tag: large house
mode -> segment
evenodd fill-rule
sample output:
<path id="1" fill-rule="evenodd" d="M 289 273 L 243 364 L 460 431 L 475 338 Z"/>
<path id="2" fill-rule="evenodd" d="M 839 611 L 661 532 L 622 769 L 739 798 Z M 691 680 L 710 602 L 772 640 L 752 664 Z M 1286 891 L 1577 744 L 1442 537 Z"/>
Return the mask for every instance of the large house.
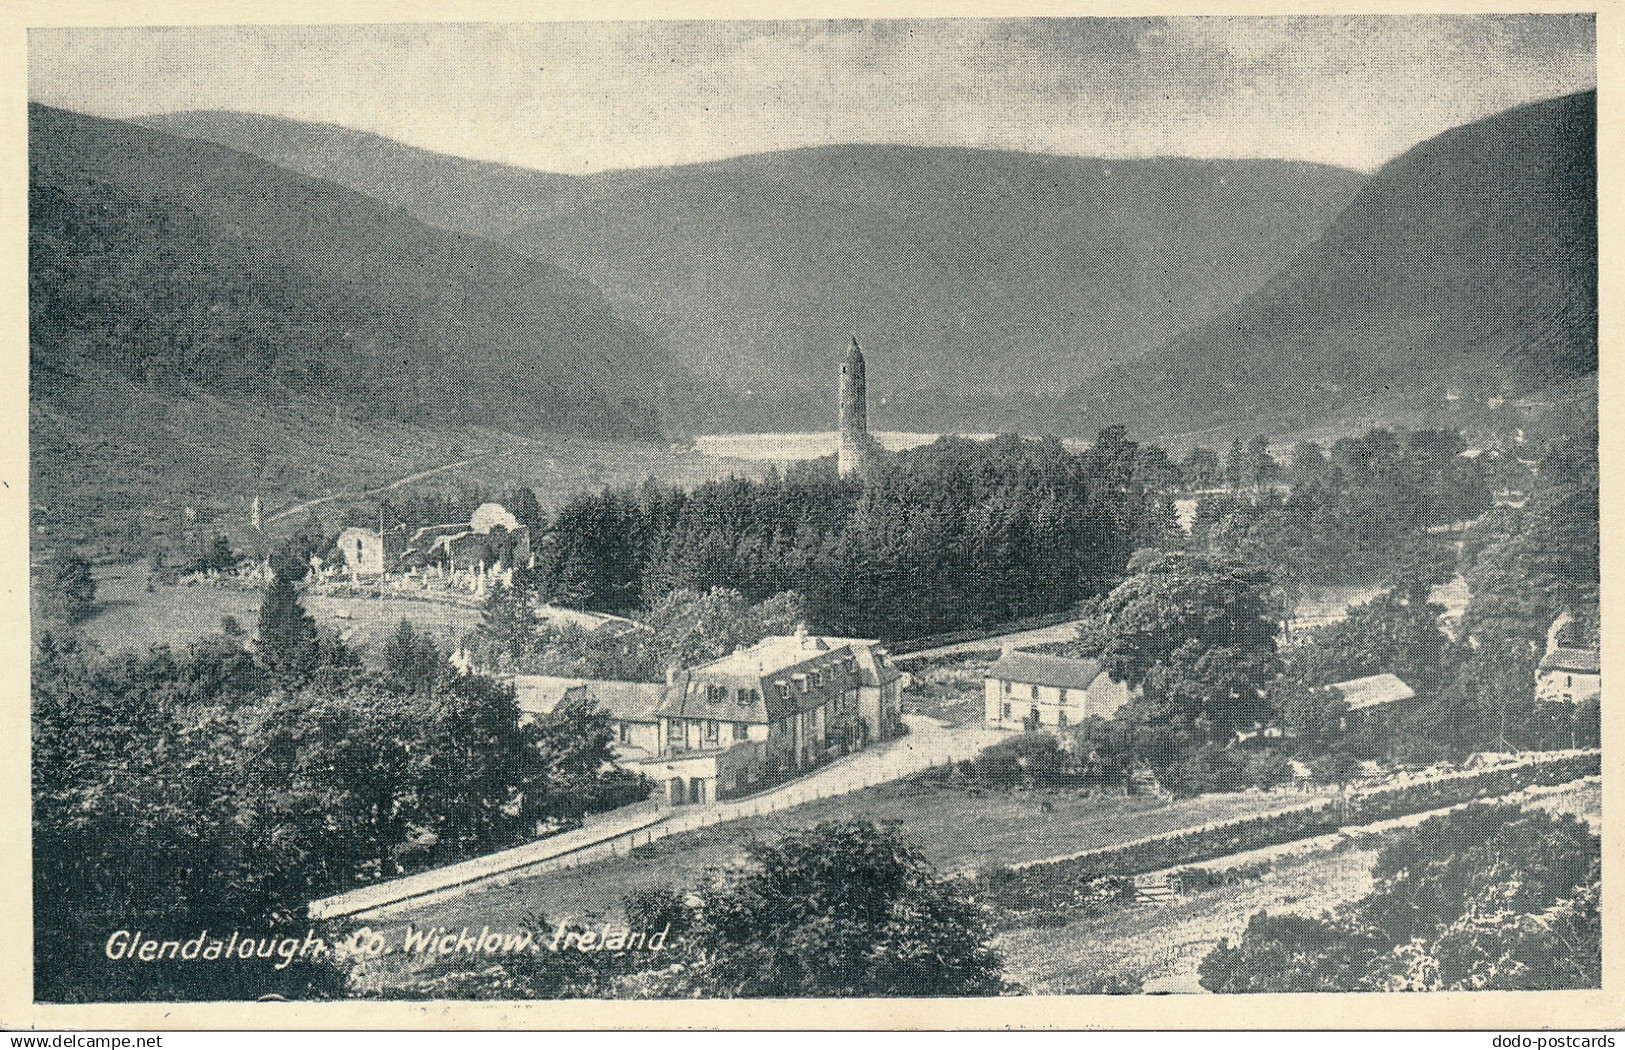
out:
<path id="1" fill-rule="evenodd" d="M 901 694 L 905 679 L 874 640 L 799 635 L 770 637 L 749 648 L 691 669 L 671 671 L 665 684 L 527 676 L 513 678 L 521 710 L 532 717 L 572 700 L 590 700 L 610 716 L 621 765 L 650 777 L 670 804 L 700 803 L 741 794 L 900 732 Z"/>
<path id="2" fill-rule="evenodd" d="M 1089 716 L 1109 717 L 1134 694 L 1124 683 L 1113 681 L 1096 660 L 1071 658 L 1020 651 L 1006 651 L 985 673 L 985 712 L 987 725 L 1002 728 L 1062 728 L 1080 723 Z"/>

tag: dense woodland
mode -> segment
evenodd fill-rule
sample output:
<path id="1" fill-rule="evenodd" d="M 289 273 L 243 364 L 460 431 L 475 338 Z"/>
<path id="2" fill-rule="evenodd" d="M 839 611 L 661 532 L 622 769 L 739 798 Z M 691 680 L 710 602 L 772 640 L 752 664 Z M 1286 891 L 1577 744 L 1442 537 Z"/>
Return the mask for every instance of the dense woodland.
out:
<path id="1" fill-rule="evenodd" d="M 343 981 L 330 964 L 276 967 L 276 959 L 199 964 L 116 965 L 103 954 L 103 940 L 116 929 L 168 932 L 209 930 L 304 936 L 306 902 L 371 881 L 484 853 L 531 838 L 539 827 L 570 828 L 586 814 L 645 798 L 649 785 L 612 764 L 613 733 L 603 712 L 576 706 L 521 726 L 513 691 L 486 677 L 455 674 L 434 647 L 405 624 L 384 650 L 384 669 L 370 672 L 335 638 L 320 636 L 285 577 L 266 592 L 253 652 L 232 638 L 205 640 L 187 649 L 105 657 L 71 634 L 46 633 L 32 665 L 36 997 L 49 1002 L 133 998 L 255 998 L 272 991 L 299 996 L 334 994 Z"/>

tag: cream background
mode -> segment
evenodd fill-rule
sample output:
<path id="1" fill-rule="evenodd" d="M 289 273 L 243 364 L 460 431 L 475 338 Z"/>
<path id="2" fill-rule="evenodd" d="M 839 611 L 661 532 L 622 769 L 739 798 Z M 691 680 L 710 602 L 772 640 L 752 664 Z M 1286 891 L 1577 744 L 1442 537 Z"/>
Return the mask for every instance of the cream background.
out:
<path id="1" fill-rule="evenodd" d="M 932 17 L 1104 15 L 1402 13 L 1421 11 L 1595 11 L 1598 18 L 1600 239 L 1604 663 L 1623 667 L 1618 471 L 1620 465 L 1621 215 L 1621 76 L 1625 50 L 1625 13 L 1619 0 L 1586 3 L 1508 2 L 1220 0 L 1203 4 L 1148 0 L 940 0 L 931 4 L 878 0 L 793 0 L 776 4 L 749 0 L 568 0 L 543 5 L 506 0 L 370 3 L 353 0 L 281 0 L 277 2 L 10 0 L 0 10 L 0 240 L 5 252 L 0 279 L 0 549 L 0 844 L 0 1027 L 58 1029 L 354 1028 L 358 1029 L 807 1028 L 953 1029 L 1054 1028 L 1224 1029 L 1347 1028 L 1575 1029 L 1625 1026 L 1625 927 L 1620 906 L 1625 869 L 1619 813 L 1625 778 L 1608 763 L 1604 785 L 1604 988 L 1587 992 L 1073 997 L 1030 997 L 984 1000 L 422 1003 L 144 1004 L 45 1006 L 31 1004 L 31 887 L 28 845 L 29 804 L 26 204 L 27 197 L 25 33 L 27 26 L 510 21 L 636 18 Z M 1611 709 L 1604 714 L 1604 753 L 1621 754 L 1625 717 Z"/>

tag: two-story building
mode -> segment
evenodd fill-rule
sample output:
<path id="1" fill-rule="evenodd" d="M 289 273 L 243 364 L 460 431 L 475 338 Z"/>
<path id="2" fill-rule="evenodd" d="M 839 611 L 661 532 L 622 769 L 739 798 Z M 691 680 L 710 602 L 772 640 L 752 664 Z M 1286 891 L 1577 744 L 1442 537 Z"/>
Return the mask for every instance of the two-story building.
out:
<path id="1" fill-rule="evenodd" d="M 1096 715 L 1107 719 L 1134 695 L 1125 684 L 1112 680 L 1096 660 L 1008 650 L 986 671 L 984 680 L 986 724 L 1002 728 L 1065 728 Z"/>
<path id="2" fill-rule="evenodd" d="M 901 693 L 907 681 L 873 640 L 799 635 L 769 637 L 751 647 L 691 669 L 670 671 L 664 684 L 527 676 L 513 677 L 521 709 L 534 717 L 574 698 L 589 699 L 608 714 L 617 735 L 618 759 L 624 766 L 650 777 L 670 804 L 700 803 L 740 794 L 860 748 L 878 738 L 897 735 L 901 726 Z"/>

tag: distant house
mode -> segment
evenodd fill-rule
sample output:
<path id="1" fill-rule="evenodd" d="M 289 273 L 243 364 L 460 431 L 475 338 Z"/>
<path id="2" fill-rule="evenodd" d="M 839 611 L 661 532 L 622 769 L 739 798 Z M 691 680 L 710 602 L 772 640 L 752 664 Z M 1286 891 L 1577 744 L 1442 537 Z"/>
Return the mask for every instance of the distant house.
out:
<path id="1" fill-rule="evenodd" d="M 1134 695 L 1126 685 L 1112 680 L 1096 661 L 1010 650 L 989 668 L 984 678 L 986 723 L 991 726 L 1011 728 L 1048 726 L 1061 729 L 1094 715 L 1109 717 Z"/>
<path id="2" fill-rule="evenodd" d="M 1573 613 L 1566 609 L 1553 623 L 1548 631 L 1546 652 L 1537 667 L 1535 689 L 1537 699 L 1568 702 L 1577 704 L 1599 698 L 1601 689 L 1600 653 L 1596 647 L 1563 645 L 1564 635 L 1574 621 Z"/>
<path id="3" fill-rule="evenodd" d="M 1392 710 L 1394 705 L 1414 699 L 1416 694 L 1413 688 L 1390 672 L 1334 683 L 1329 686 L 1341 695 L 1347 707 L 1347 712 L 1341 721 L 1340 728 L 1346 731 L 1352 722 L 1370 718 L 1375 714 Z"/>

